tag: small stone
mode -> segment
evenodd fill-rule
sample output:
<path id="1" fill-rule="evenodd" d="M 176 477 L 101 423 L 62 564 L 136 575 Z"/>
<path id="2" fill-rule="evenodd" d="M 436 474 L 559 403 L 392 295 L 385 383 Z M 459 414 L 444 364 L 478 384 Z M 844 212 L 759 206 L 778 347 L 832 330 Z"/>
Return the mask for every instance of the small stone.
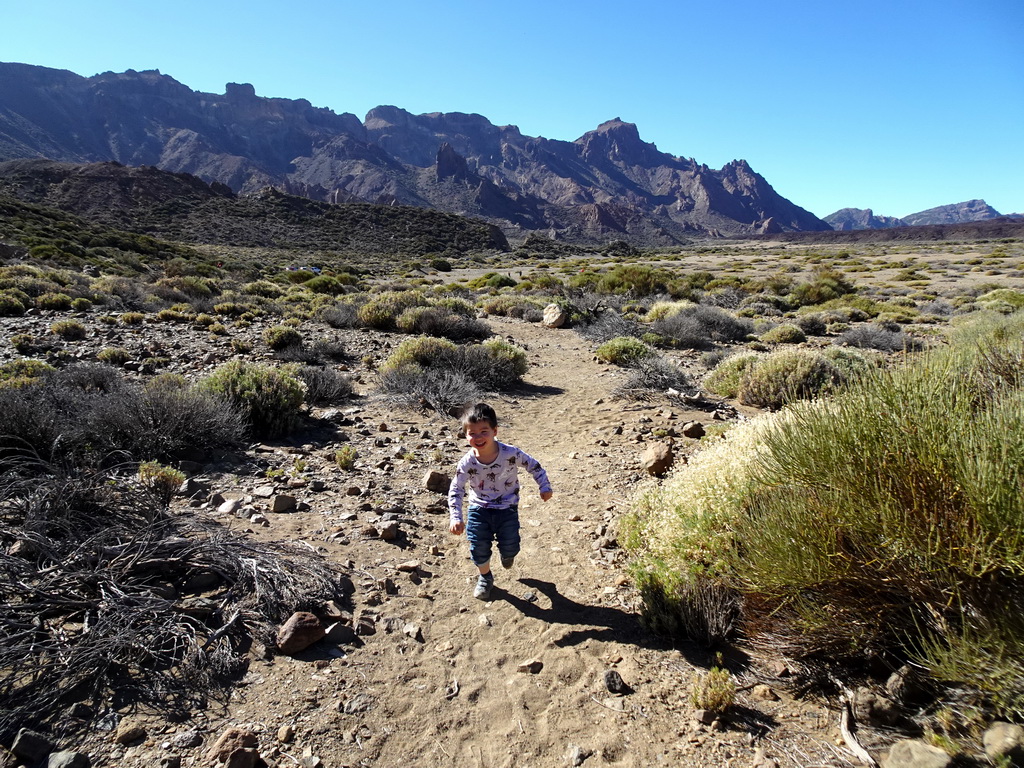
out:
<path id="1" fill-rule="evenodd" d="M 90 768 L 90 759 L 87 754 L 73 751 L 59 751 L 50 754 L 46 764 L 46 768 Z"/>
<path id="2" fill-rule="evenodd" d="M 421 565 L 420 561 L 414 560 L 410 560 L 398 564 L 396 567 L 399 572 L 414 573 L 420 570 Z"/>
<path id="3" fill-rule="evenodd" d="M 248 520 L 254 525 L 258 525 L 264 527 L 270 527 L 270 520 L 263 514 L 258 513 L 252 515 Z"/>
<path id="4" fill-rule="evenodd" d="M 710 725 L 716 718 L 716 713 L 710 710 L 704 709 L 697 709 L 694 713 L 694 719 L 699 723 L 706 725 Z"/>
<path id="5" fill-rule="evenodd" d="M 43 734 L 23 728 L 18 731 L 10 751 L 23 762 L 30 765 L 36 764 L 43 760 L 54 749 L 54 745 Z"/>
<path id="6" fill-rule="evenodd" d="M 138 721 L 132 718 L 125 718 L 119 723 L 113 739 L 115 743 L 125 745 L 139 742 L 146 738 L 147 732 L 144 726 Z"/>
<path id="7" fill-rule="evenodd" d="M 295 729 L 293 725 L 289 724 L 280 727 L 277 732 L 277 738 L 279 742 L 287 744 L 287 743 L 291 743 L 295 735 Z"/>
<path id="8" fill-rule="evenodd" d="M 342 712 L 346 714 L 355 714 L 368 711 L 373 708 L 374 700 L 366 694 L 360 693 L 344 702 L 340 707 Z"/>
<path id="9" fill-rule="evenodd" d="M 575 768 L 582 765 L 593 753 L 591 750 L 586 750 L 578 745 L 572 744 L 569 748 L 569 755 L 568 753 L 569 764 Z"/>
<path id="10" fill-rule="evenodd" d="M 604 672 L 603 677 L 604 683 L 608 691 L 615 694 L 625 694 L 630 692 L 630 688 L 623 680 L 619 672 L 613 669 L 609 669 Z"/>
<path id="11" fill-rule="evenodd" d="M 315 614 L 300 611 L 293 614 L 279 629 L 277 636 L 277 646 L 279 651 L 286 655 L 291 655 L 304 650 L 323 638 L 326 632 L 320 620 Z"/>
<path id="12" fill-rule="evenodd" d="M 641 465 L 642 469 L 652 476 L 660 477 L 667 473 L 674 463 L 674 452 L 671 444 L 662 442 L 654 444 L 648 447 L 641 458 Z"/>
<path id="13" fill-rule="evenodd" d="M 403 628 L 403 634 L 418 642 L 422 642 L 424 641 L 421 628 L 416 623 L 406 623 Z"/>
<path id="14" fill-rule="evenodd" d="M 890 750 L 886 759 L 882 761 L 882 768 L 947 768 L 951 762 L 951 758 L 947 753 L 920 740 L 908 740 L 898 741 Z"/>
<path id="15" fill-rule="evenodd" d="M 686 437 L 696 439 L 705 436 L 705 428 L 701 422 L 693 421 L 684 424 L 681 430 L 682 434 Z"/>
<path id="16" fill-rule="evenodd" d="M 521 663 L 517 666 L 517 670 L 520 672 L 532 674 L 538 674 L 543 668 L 543 662 L 536 659 L 532 659 Z"/>
<path id="17" fill-rule="evenodd" d="M 260 498 L 270 498 L 273 496 L 275 491 L 274 486 L 270 485 L 265 485 L 256 488 L 253 492 L 253 496 Z"/>
<path id="18" fill-rule="evenodd" d="M 423 476 L 423 485 L 429 491 L 437 493 L 447 493 L 451 482 L 450 476 L 435 470 L 430 470 Z"/>
<path id="19" fill-rule="evenodd" d="M 172 745 L 178 748 L 194 748 L 200 746 L 203 742 L 203 738 L 201 734 L 198 730 L 193 729 L 176 734 L 171 740 Z"/>
<path id="20" fill-rule="evenodd" d="M 399 522 L 393 520 L 384 522 L 379 526 L 379 538 L 385 541 L 392 541 L 398 538 L 399 530 Z"/>
<path id="21" fill-rule="evenodd" d="M 272 512 L 277 513 L 282 513 L 292 511 L 296 508 L 297 501 L 295 497 L 287 494 L 278 494 L 273 498 L 272 507 Z"/>
<path id="22" fill-rule="evenodd" d="M 362 494 L 362 489 L 357 486 L 348 486 L 345 491 L 345 495 L 350 496 L 358 496 Z"/>
<path id="23" fill-rule="evenodd" d="M 757 684 L 751 689 L 751 693 L 754 698 L 766 701 L 778 701 L 779 697 L 771 687 L 765 684 Z"/>
<path id="24" fill-rule="evenodd" d="M 217 512 L 221 514 L 231 515 L 235 514 L 242 505 L 241 499 L 227 499 L 217 507 Z"/>
<path id="25" fill-rule="evenodd" d="M 226 763 L 233 753 L 248 748 L 255 749 L 258 743 L 256 734 L 249 730 L 232 726 L 224 731 L 210 750 L 207 759 L 212 762 L 222 762 Z"/>

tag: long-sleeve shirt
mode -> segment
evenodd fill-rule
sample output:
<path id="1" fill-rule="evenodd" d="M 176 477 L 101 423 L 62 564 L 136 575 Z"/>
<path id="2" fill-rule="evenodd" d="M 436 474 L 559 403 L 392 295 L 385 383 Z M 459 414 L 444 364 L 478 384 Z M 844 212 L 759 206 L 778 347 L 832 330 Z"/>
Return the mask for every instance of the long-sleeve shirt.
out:
<path id="1" fill-rule="evenodd" d="M 518 505 L 520 487 L 517 468 L 522 467 L 533 476 L 541 493 L 552 491 L 546 472 L 538 461 L 517 447 L 496 441 L 499 451 L 496 460 L 488 465 L 480 462 L 471 451 L 467 452 L 457 464 L 455 474 L 449 488 L 448 503 L 452 522 L 463 522 L 463 499 L 468 485 L 468 505 L 488 508 L 501 508 Z"/>

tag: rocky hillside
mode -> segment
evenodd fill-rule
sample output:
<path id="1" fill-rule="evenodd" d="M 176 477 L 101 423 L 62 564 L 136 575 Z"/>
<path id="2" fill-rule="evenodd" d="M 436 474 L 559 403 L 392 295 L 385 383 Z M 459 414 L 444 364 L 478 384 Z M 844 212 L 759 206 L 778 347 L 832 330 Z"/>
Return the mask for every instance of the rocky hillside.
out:
<path id="1" fill-rule="evenodd" d="M 258 97 L 250 84 L 227 84 L 224 95 L 196 92 L 159 71 L 105 73 L 91 77 L 24 64 L 0 64 L 0 160 L 41 157 L 75 163 L 113 161 L 130 166 L 150 165 L 225 185 L 236 193 L 251 194 L 270 186 L 285 192 L 327 202 L 355 201 L 427 207 L 484 218 L 513 235 L 552 230 L 567 240 L 623 239 L 649 245 L 677 243 L 694 234 L 746 234 L 829 229 L 827 224 L 781 196 L 742 159 L 715 170 L 694 160 L 672 156 L 641 140 L 636 126 L 615 118 L 572 142 L 525 136 L 514 126 L 496 126 L 480 115 L 455 113 L 415 115 L 393 106 L 374 108 L 362 122 L 354 115 L 313 107 L 308 101 Z"/>
<path id="2" fill-rule="evenodd" d="M 174 174 L 151 167 L 128 167 L 115 163 L 76 164 L 37 159 L 0 162 L 0 197 L 70 213 L 89 221 L 91 225 L 188 243 L 323 250 L 369 254 L 393 254 L 414 255 L 508 249 L 507 241 L 498 226 L 445 212 L 412 206 L 360 203 L 330 204 L 266 188 L 252 195 L 237 197 L 227 186 L 217 183 L 210 185 L 189 174 Z M 26 218 L 24 210 L 8 204 L 10 222 Z M 0 225 L 0 235 L 19 241 L 16 231 Z"/>
<path id="3" fill-rule="evenodd" d="M 998 218 L 1002 215 L 983 200 L 976 199 L 959 203 L 935 207 L 903 217 L 904 221 L 909 225 L 954 224 L 975 221 L 981 221 Z"/>

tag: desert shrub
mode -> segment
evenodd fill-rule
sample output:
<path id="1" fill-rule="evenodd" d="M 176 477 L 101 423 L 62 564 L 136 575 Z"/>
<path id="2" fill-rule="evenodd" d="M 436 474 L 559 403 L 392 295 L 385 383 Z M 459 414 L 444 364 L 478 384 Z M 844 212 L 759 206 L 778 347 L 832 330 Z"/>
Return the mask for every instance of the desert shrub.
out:
<path id="1" fill-rule="evenodd" d="M 694 349 L 706 348 L 715 342 L 736 341 L 745 339 L 753 332 L 753 324 L 749 319 L 737 317 L 724 309 L 699 305 L 692 305 L 657 320 L 652 325 L 654 331 L 667 338 L 680 347 Z"/>
<path id="2" fill-rule="evenodd" d="M 378 377 L 378 395 L 388 401 L 404 407 L 419 409 L 430 409 L 440 413 L 454 414 L 460 412 L 467 405 L 480 399 L 481 391 L 478 386 L 458 371 L 443 367 L 424 368 L 414 363 L 380 370 Z"/>
<path id="3" fill-rule="evenodd" d="M 2 442 L 4 449 L 58 458 L 67 457 L 98 464 L 114 464 L 127 460 L 162 460 L 205 449 L 235 445 L 242 436 L 242 424 L 238 414 L 223 401 L 188 386 L 183 379 L 172 389 L 161 384 L 162 377 L 156 377 L 144 388 L 127 381 L 112 367 L 99 364 L 78 364 L 43 375 L 36 384 L 0 399 L 0 433 L 7 436 Z"/>
<path id="4" fill-rule="evenodd" d="M 833 346 L 822 350 L 823 356 L 836 367 L 839 372 L 841 381 L 845 382 L 866 374 L 874 368 L 879 367 L 882 363 L 882 357 L 878 355 L 851 348 Z"/>
<path id="5" fill-rule="evenodd" d="M 282 325 L 271 326 L 264 331 L 263 336 L 264 343 L 272 350 L 278 351 L 293 346 L 302 344 L 302 335 L 293 327 Z"/>
<path id="6" fill-rule="evenodd" d="M 418 306 L 427 306 L 428 302 L 424 296 L 415 290 L 385 292 L 374 297 L 357 309 L 357 318 L 359 323 L 364 326 L 380 330 L 394 330 L 399 316 L 408 309 Z"/>
<path id="7" fill-rule="evenodd" d="M 595 287 L 598 293 L 628 295 L 635 298 L 639 298 L 668 293 L 670 284 L 675 280 L 674 276 L 666 270 L 642 265 L 630 264 L 621 264 L 616 266 L 609 272 L 601 276 Z"/>
<path id="8" fill-rule="evenodd" d="M 428 307 L 424 306 L 407 309 L 396 319 L 396 326 L 401 332 L 422 334 L 454 340 L 482 339 L 487 337 L 492 333 L 485 324 L 477 320 L 436 306 Z"/>
<path id="9" fill-rule="evenodd" d="M 668 627 L 679 585 L 713 577 L 742 591 L 742 622 L 750 639 L 815 665 L 878 658 L 879 654 L 909 657 L 960 702 L 1019 719 L 1024 713 L 1024 646 L 1019 631 L 1024 613 L 1015 595 L 1024 572 L 1024 500 L 1019 491 L 1024 474 L 1024 341 L 1014 338 L 975 337 L 865 375 L 828 400 L 797 403 L 779 413 L 741 424 L 694 456 L 661 484 L 649 486 L 637 497 L 621 538 L 631 553 L 646 611 L 657 611 Z"/>
<path id="10" fill-rule="evenodd" d="M 304 400 L 311 405 L 325 405 L 337 402 L 350 396 L 353 391 L 353 385 L 350 377 L 331 368 L 315 366 L 300 366 L 295 375 L 304 383 L 306 392 Z"/>
<path id="11" fill-rule="evenodd" d="M 429 263 L 431 268 L 441 272 L 449 272 L 453 269 L 451 262 L 441 258 L 433 258 Z"/>
<path id="12" fill-rule="evenodd" d="M 304 269 L 290 269 L 283 273 L 287 281 L 294 284 L 302 284 L 312 279 L 316 276 L 316 273 L 310 270 Z"/>
<path id="13" fill-rule="evenodd" d="M 138 470 L 138 475 L 140 483 L 164 503 L 168 503 L 173 496 L 185 481 L 186 477 L 184 473 L 171 467 L 163 465 L 154 461 L 140 463 Z"/>
<path id="14" fill-rule="evenodd" d="M 760 340 L 769 343 L 777 344 L 782 343 L 789 343 L 794 344 L 806 341 L 806 337 L 801 328 L 794 324 L 787 323 L 783 323 L 760 335 Z"/>
<path id="15" fill-rule="evenodd" d="M 517 318 L 522 318 L 526 312 L 532 309 L 538 309 L 543 310 L 545 304 L 533 298 L 517 295 L 506 294 L 502 295 L 484 298 L 480 303 L 480 308 L 487 314 Z"/>
<path id="16" fill-rule="evenodd" d="M 40 309 L 62 311 L 71 309 L 72 303 L 72 299 L 69 295 L 62 293 L 49 292 L 38 296 L 35 301 L 36 307 Z"/>
<path id="17" fill-rule="evenodd" d="M 236 354 L 247 354 L 253 351 L 253 344 L 247 340 L 235 338 L 231 340 L 230 346 L 232 351 Z"/>
<path id="18" fill-rule="evenodd" d="M 303 283 L 303 287 L 312 292 L 319 294 L 336 295 L 344 291 L 344 285 L 335 277 L 324 275 L 318 275 Z"/>
<path id="19" fill-rule="evenodd" d="M 753 367 L 762 356 L 752 352 L 731 355 L 722 360 L 708 373 L 703 382 L 704 388 L 713 393 L 723 397 L 735 398 L 739 391 L 740 382 L 744 374 L 748 369 Z"/>
<path id="20" fill-rule="evenodd" d="M 80 322 L 73 320 L 62 320 L 54 323 L 50 326 L 50 333 L 56 335 L 65 340 L 81 340 L 87 337 L 87 332 L 85 326 Z"/>
<path id="21" fill-rule="evenodd" d="M 706 673 L 698 677 L 690 691 L 690 702 L 696 709 L 703 709 L 713 713 L 723 713 L 734 704 L 737 691 L 736 683 L 731 674 L 725 669 L 715 666 Z"/>
<path id="22" fill-rule="evenodd" d="M 813 398 L 828 392 L 842 380 L 837 368 L 822 353 L 804 349 L 781 349 L 760 358 L 741 374 L 736 398 L 743 404 L 775 409 L 795 400 Z"/>
<path id="23" fill-rule="evenodd" d="M 475 290 L 489 289 L 496 290 L 507 287 L 515 287 L 517 283 L 511 276 L 495 272 L 489 272 L 482 275 L 469 281 L 468 287 Z"/>
<path id="24" fill-rule="evenodd" d="M 618 337 L 631 337 L 638 338 L 642 336 L 647 328 L 639 323 L 624 317 L 618 312 L 612 309 L 607 309 L 598 313 L 586 316 L 574 324 L 577 333 L 592 341 L 603 343 Z"/>
<path id="25" fill-rule="evenodd" d="M 601 361 L 624 367 L 633 367 L 643 359 L 654 354 L 653 350 L 643 342 L 633 337 L 621 336 L 609 340 L 599 346 L 594 353 Z"/>
<path id="26" fill-rule="evenodd" d="M 224 301 L 218 303 L 213 306 L 213 310 L 215 314 L 231 317 L 239 317 L 251 311 L 255 308 L 248 304 L 231 301 Z"/>
<path id="27" fill-rule="evenodd" d="M 835 339 L 834 344 L 885 351 L 917 350 L 922 347 L 921 341 L 915 337 L 900 331 L 874 324 L 863 324 L 851 328 L 845 331 Z"/>
<path id="28" fill-rule="evenodd" d="M 0 386 L 7 387 L 20 387 L 35 382 L 55 370 L 52 366 L 39 360 L 27 359 L 21 359 L 8 362 L 0 366 Z"/>
<path id="29" fill-rule="evenodd" d="M 435 363 L 442 354 L 455 352 L 458 348 L 452 341 L 426 336 L 423 336 L 404 340 L 399 344 L 381 367 L 381 371 L 396 368 L 412 363 L 425 367 L 429 367 Z"/>
<path id="30" fill-rule="evenodd" d="M 1024 292 L 1006 288 L 1001 288 L 985 293 L 977 298 L 977 303 L 984 308 L 993 308 L 1000 305 L 1010 308 L 1009 310 L 999 309 L 1004 315 L 1017 310 L 1024 309 Z"/>
<path id="31" fill-rule="evenodd" d="M 25 304 L 10 292 L 0 292 L 0 317 L 10 317 L 23 315 L 26 309 Z"/>
<path id="32" fill-rule="evenodd" d="M 281 297 L 285 294 L 285 289 L 276 283 L 268 280 L 259 280 L 242 285 L 240 289 L 241 293 L 271 299 L 277 299 Z"/>
<path id="33" fill-rule="evenodd" d="M 337 466 L 341 469 L 346 471 L 350 471 L 355 468 L 356 461 L 358 460 L 358 452 L 352 445 L 346 445 L 336 451 L 334 459 Z"/>
<path id="34" fill-rule="evenodd" d="M 480 395 L 480 390 L 501 391 L 520 382 L 528 367 L 526 353 L 520 348 L 501 339 L 493 338 L 481 344 L 457 345 L 431 336 L 404 340 L 379 370 L 378 391 L 386 399 L 416 407 L 429 407 L 442 412 L 464 405 Z"/>
<path id="35" fill-rule="evenodd" d="M 20 333 L 12 336 L 10 340 L 12 347 L 21 354 L 31 354 L 39 345 L 39 340 L 31 334 L 25 333 Z"/>
<path id="36" fill-rule="evenodd" d="M 829 269 L 818 269 L 811 280 L 796 285 L 787 298 L 789 303 L 793 306 L 802 306 L 822 304 L 848 294 L 854 293 L 856 289 L 841 272 Z"/>
<path id="37" fill-rule="evenodd" d="M 482 342 L 479 347 L 485 351 L 490 362 L 492 372 L 490 377 L 490 381 L 482 384 L 492 387 L 498 384 L 508 386 L 519 382 L 526 373 L 529 366 L 526 353 L 523 349 L 503 339 L 495 337 Z M 463 349 L 474 349 L 473 345 Z"/>
<path id="38" fill-rule="evenodd" d="M 624 381 L 617 385 L 613 392 L 613 396 L 631 400 L 647 400 L 657 395 L 663 395 L 670 390 L 681 392 L 693 389 L 694 383 L 691 376 L 674 363 L 660 355 L 655 354 L 640 358 L 631 367 Z"/>
<path id="39" fill-rule="evenodd" d="M 127 349 L 120 347 L 108 347 L 101 350 L 97 354 L 97 360 L 102 363 L 117 366 L 122 366 L 131 359 L 131 355 Z"/>
<path id="40" fill-rule="evenodd" d="M 351 328 L 355 327 L 359 324 L 358 313 L 358 305 L 347 302 L 340 302 L 324 308 L 319 313 L 320 319 L 326 324 L 334 328 Z"/>
<path id="41" fill-rule="evenodd" d="M 807 336 L 820 336 L 825 335 L 827 328 L 827 324 L 829 315 L 827 313 L 815 312 L 800 315 L 793 319 L 793 323 Z"/>
<path id="42" fill-rule="evenodd" d="M 199 313 L 191 320 L 196 326 L 208 328 L 218 322 L 215 317 L 206 313 Z"/>
<path id="43" fill-rule="evenodd" d="M 689 301 L 656 301 L 649 309 L 645 316 L 648 322 L 654 322 L 674 315 L 690 307 L 695 306 L 693 302 Z"/>
<path id="44" fill-rule="evenodd" d="M 433 305 L 440 308 L 455 314 L 470 318 L 476 317 L 476 307 L 467 299 L 455 296 L 445 296 L 434 300 Z"/>
<path id="45" fill-rule="evenodd" d="M 89 299 L 84 297 L 73 298 L 71 305 L 71 310 L 78 312 L 86 312 L 93 306 L 93 302 Z"/>
<path id="46" fill-rule="evenodd" d="M 125 325 L 138 325 L 143 323 L 145 317 L 144 313 L 131 311 L 122 313 L 119 317 L 120 322 Z"/>
<path id="47" fill-rule="evenodd" d="M 304 396 L 302 384 L 294 377 L 271 367 L 237 361 L 232 361 L 218 368 L 202 382 L 203 389 L 223 398 L 241 413 L 252 435 L 263 437 L 275 437 L 289 433 L 297 424 Z"/>
<path id="48" fill-rule="evenodd" d="M 158 311 L 156 315 L 157 319 L 163 322 L 184 323 L 193 321 L 194 317 L 191 313 L 172 308 L 167 308 Z"/>

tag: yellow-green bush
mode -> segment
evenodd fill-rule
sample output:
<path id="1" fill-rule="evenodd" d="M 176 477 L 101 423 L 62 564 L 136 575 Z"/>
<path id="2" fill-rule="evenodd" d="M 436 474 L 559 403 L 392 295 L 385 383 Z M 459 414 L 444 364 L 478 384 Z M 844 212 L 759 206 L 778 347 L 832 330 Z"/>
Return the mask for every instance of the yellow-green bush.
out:
<path id="1" fill-rule="evenodd" d="M 231 361 L 217 369 L 202 382 L 203 389 L 223 397 L 243 415 L 252 434 L 263 437 L 273 437 L 287 434 L 297 425 L 304 398 L 303 386 L 295 377 L 272 367 L 235 361 Z"/>
<path id="2" fill-rule="evenodd" d="M 603 343 L 595 351 L 596 356 L 602 361 L 624 367 L 630 367 L 635 365 L 641 360 L 654 354 L 654 350 L 642 341 L 632 337 L 623 337 L 619 336 Z"/>

